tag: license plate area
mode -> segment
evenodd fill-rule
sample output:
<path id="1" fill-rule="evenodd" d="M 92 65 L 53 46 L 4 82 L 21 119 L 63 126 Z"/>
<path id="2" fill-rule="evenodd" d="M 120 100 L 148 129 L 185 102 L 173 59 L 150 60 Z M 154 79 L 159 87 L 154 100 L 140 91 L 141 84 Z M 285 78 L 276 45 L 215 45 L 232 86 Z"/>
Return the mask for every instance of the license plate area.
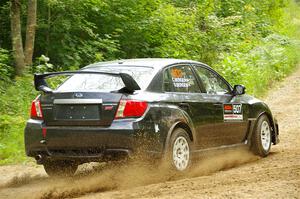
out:
<path id="1" fill-rule="evenodd" d="M 55 116 L 55 120 L 100 120 L 100 106 L 99 104 L 95 104 L 91 105 L 91 104 L 86 105 L 80 104 L 73 104 L 69 105 L 65 104 L 56 104 L 54 107 Z"/>

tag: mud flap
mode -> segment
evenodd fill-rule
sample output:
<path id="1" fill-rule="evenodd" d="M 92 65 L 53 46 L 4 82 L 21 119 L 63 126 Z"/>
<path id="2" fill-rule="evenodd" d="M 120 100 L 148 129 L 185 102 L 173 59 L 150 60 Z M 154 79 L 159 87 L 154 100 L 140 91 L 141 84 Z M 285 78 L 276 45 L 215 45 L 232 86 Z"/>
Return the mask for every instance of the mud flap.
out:
<path id="1" fill-rule="evenodd" d="M 249 131 L 247 137 L 245 141 L 247 142 L 247 144 L 249 147 L 250 148 L 252 144 L 251 141 L 252 143 L 252 135 L 255 128 L 256 122 L 257 120 L 255 118 L 251 118 L 251 120 L 249 117 L 249 120 L 250 124 Z"/>

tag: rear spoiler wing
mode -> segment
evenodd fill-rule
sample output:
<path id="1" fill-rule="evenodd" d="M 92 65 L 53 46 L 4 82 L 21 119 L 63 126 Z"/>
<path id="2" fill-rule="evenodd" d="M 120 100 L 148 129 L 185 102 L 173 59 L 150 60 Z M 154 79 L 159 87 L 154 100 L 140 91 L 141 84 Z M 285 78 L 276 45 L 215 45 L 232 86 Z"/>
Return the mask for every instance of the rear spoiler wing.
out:
<path id="1" fill-rule="evenodd" d="M 123 90 L 125 89 L 126 92 L 132 93 L 136 90 L 140 90 L 141 89 L 137 83 L 133 78 L 133 77 L 126 73 L 114 73 L 110 72 L 92 71 L 66 71 L 62 72 L 54 72 L 39 74 L 34 74 L 34 85 L 36 90 L 38 91 L 42 91 L 46 93 L 50 93 L 54 91 L 48 86 L 48 85 L 45 80 L 47 78 L 60 75 L 64 75 L 83 74 L 102 74 L 119 77 L 121 78 L 125 86 L 125 88 L 121 89 Z"/>

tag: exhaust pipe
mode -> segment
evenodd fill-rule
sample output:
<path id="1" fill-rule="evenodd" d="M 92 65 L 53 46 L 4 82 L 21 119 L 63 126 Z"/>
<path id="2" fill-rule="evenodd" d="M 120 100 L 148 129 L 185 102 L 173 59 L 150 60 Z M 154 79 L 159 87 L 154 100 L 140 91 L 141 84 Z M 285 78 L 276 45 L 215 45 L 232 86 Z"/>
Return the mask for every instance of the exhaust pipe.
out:
<path id="1" fill-rule="evenodd" d="M 37 155 L 34 157 L 37 162 L 37 164 L 41 164 L 42 163 L 42 159 L 43 159 L 42 155 L 38 154 L 40 155 Z"/>

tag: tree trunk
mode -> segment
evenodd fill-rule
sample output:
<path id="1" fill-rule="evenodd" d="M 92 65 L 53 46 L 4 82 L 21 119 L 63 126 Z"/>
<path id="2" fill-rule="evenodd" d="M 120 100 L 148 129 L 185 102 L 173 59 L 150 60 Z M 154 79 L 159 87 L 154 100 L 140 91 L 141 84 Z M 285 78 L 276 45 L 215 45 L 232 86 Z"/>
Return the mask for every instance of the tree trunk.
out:
<path id="1" fill-rule="evenodd" d="M 48 12 L 47 25 L 46 40 L 46 45 L 47 43 L 46 48 L 46 55 L 47 57 L 50 55 L 48 55 L 50 43 L 50 34 L 51 18 L 51 8 L 49 4 L 48 5 L 48 9 L 47 14 Z"/>
<path id="2" fill-rule="evenodd" d="M 13 56 L 15 61 L 16 67 L 16 75 L 18 76 L 22 75 L 25 68 L 24 55 L 23 48 L 21 31 L 20 12 L 21 8 L 21 4 L 20 0 L 11 0 L 11 34 L 12 38 Z"/>
<path id="3" fill-rule="evenodd" d="M 27 19 L 26 35 L 25 52 L 25 63 L 28 67 L 28 65 L 32 65 L 32 59 L 34 50 L 35 32 L 36 28 L 37 4 L 37 0 L 28 0 Z"/>

